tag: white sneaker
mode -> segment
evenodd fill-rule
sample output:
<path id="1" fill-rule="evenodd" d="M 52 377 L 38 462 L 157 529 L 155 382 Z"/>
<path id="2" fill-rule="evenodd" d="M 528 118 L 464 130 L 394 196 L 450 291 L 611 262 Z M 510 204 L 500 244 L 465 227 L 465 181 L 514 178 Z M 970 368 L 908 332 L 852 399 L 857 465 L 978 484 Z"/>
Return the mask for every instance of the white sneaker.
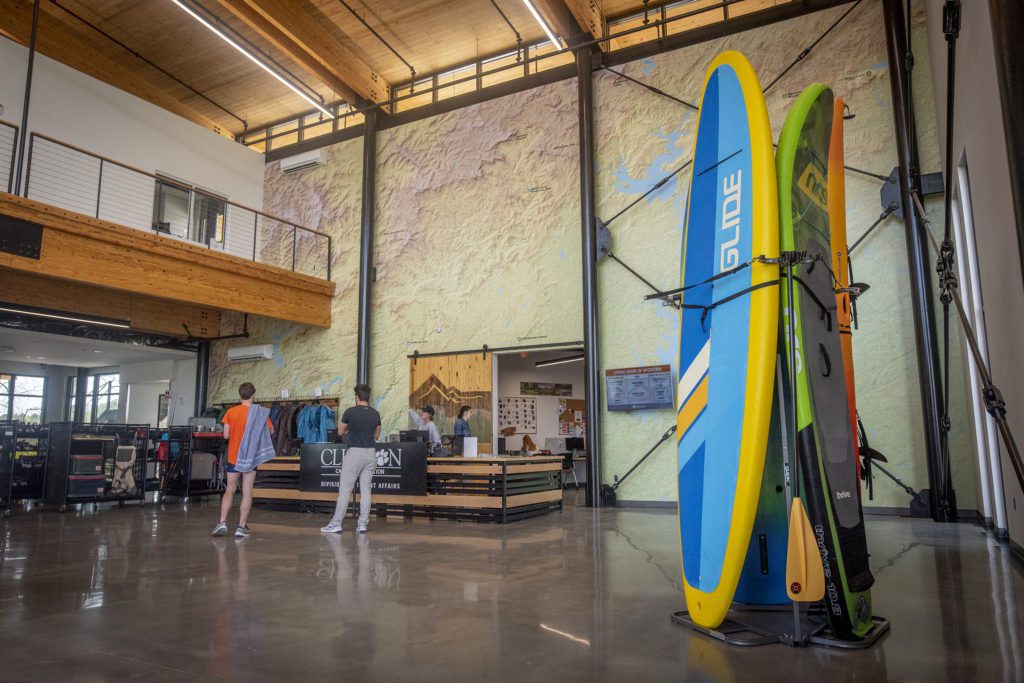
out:
<path id="1" fill-rule="evenodd" d="M 357 533 L 363 534 L 367 533 L 368 529 L 368 525 L 366 524 L 358 524 L 356 529 Z"/>
<path id="2" fill-rule="evenodd" d="M 329 524 L 321 528 L 321 533 L 340 533 L 343 531 L 342 524 L 339 522 L 332 520 Z"/>

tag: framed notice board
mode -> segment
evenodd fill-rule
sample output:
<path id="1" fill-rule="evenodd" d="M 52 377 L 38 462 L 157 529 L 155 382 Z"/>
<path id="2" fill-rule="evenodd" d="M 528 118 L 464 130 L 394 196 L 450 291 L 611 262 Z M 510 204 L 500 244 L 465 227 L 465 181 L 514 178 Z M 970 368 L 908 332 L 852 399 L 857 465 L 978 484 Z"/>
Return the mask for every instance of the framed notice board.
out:
<path id="1" fill-rule="evenodd" d="M 606 370 L 606 387 L 607 407 L 608 411 L 621 411 L 663 409 L 674 408 L 673 381 L 670 365 L 649 366 Z"/>
<path id="2" fill-rule="evenodd" d="M 508 427 L 514 427 L 517 434 L 537 434 L 537 403 L 535 398 L 525 397 L 503 397 L 499 399 L 498 412 L 498 419 L 499 431 Z"/>

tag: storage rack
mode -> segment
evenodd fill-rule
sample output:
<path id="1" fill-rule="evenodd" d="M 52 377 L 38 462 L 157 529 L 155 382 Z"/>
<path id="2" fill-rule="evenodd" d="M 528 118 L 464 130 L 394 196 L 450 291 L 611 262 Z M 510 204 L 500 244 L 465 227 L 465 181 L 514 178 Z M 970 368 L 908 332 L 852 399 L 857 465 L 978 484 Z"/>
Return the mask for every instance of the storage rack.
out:
<path id="1" fill-rule="evenodd" d="M 148 461 L 149 425 L 116 424 L 86 425 L 67 422 L 50 423 L 43 497 L 43 504 L 56 506 L 62 513 L 72 504 L 137 501 L 144 505 L 145 495 L 145 478 Z M 115 459 L 119 445 L 135 447 L 135 461 L 130 470 L 135 485 L 121 494 L 113 489 L 118 467 Z"/>
<path id="2" fill-rule="evenodd" d="M 160 489 L 160 498 L 175 496 L 186 502 L 190 497 L 216 495 L 225 491 L 226 442 L 221 431 L 200 431 L 192 426 L 175 426 L 166 430 L 168 449 L 166 465 L 161 477 Z M 194 468 L 194 456 L 201 453 L 214 455 L 216 459 L 211 470 Z"/>
<path id="3" fill-rule="evenodd" d="M 0 508 L 6 517 L 9 513 L 12 501 L 12 492 L 17 424 L 4 420 L 0 425 Z"/>
<path id="4" fill-rule="evenodd" d="M 20 500 L 36 500 L 42 498 L 43 484 L 49 428 L 45 425 L 26 424 L 13 421 L 2 421 L 0 425 L 0 508 L 6 515 L 14 502 Z"/>

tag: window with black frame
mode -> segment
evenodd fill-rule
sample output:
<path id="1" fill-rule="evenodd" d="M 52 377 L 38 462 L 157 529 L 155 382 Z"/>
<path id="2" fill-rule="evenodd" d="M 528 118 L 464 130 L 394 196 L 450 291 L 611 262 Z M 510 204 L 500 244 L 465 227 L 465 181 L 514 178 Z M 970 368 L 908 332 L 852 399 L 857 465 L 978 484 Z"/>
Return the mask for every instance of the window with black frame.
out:
<path id="1" fill-rule="evenodd" d="M 118 422 L 120 391 L 119 373 L 93 375 L 89 377 L 85 399 L 84 423 L 113 423 Z"/>
<path id="2" fill-rule="evenodd" d="M 74 421 L 75 411 L 77 404 L 77 376 L 68 376 L 66 383 L 66 391 L 64 401 L 64 420 L 69 421 Z"/>
<path id="3" fill-rule="evenodd" d="M 0 374 L 0 420 L 10 420 L 33 424 L 42 424 L 45 418 L 46 377 L 10 374 Z"/>
<path id="4" fill-rule="evenodd" d="M 153 228 L 156 232 L 223 250 L 226 244 L 226 223 L 227 205 L 225 199 L 186 184 L 159 177 L 155 182 L 153 214 Z"/>

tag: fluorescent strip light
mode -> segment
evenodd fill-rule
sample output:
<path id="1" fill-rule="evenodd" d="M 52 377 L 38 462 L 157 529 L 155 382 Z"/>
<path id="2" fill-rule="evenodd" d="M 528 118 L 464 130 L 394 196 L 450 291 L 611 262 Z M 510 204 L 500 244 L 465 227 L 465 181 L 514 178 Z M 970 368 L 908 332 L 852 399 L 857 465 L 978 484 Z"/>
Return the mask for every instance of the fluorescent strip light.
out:
<path id="1" fill-rule="evenodd" d="M 531 0 L 522 0 L 536 21 L 541 27 L 552 43 L 559 49 L 562 41 L 557 37 L 533 4 Z"/>
<path id="2" fill-rule="evenodd" d="M 14 314 L 80 323 L 126 329 L 130 328 L 130 322 L 111 319 L 91 317 L 25 306 L 21 307 L 3 303 L 0 307 L 0 311 Z"/>
<path id="3" fill-rule="evenodd" d="M 293 84 L 251 53 L 205 19 L 179 0 L 171 0 L 178 6 L 211 31 L 269 74 L 328 117 L 335 118 L 334 114 L 300 90 Z"/>
<path id="4" fill-rule="evenodd" d="M 583 361 L 585 357 L 584 353 L 577 356 L 571 356 L 543 361 L 539 361 L 535 363 L 535 367 L 543 367 L 573 362 Z"/>

